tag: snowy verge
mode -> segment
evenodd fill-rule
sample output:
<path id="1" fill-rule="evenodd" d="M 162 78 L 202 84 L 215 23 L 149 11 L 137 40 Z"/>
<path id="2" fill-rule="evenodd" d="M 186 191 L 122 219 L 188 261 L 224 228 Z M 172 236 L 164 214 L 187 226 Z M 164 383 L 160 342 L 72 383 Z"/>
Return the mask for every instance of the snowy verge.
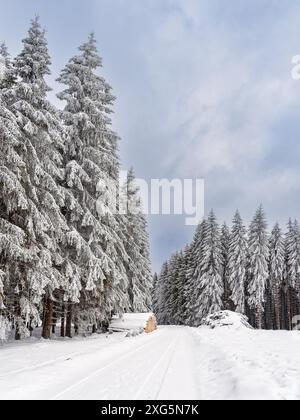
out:
<path id="1" fill-rule="evenodd" d="M 196 363 L 196 374 L 199 379 L 201 398 L 205 400 L 300 400 L 300 355 L 299 351 L 300 339 L 299 332 L 277 331 L 258 331 L 245 328 L 236 328 L 232 326 L 210 329 L 204 326 L 193 330 L 197 350 Z"/>

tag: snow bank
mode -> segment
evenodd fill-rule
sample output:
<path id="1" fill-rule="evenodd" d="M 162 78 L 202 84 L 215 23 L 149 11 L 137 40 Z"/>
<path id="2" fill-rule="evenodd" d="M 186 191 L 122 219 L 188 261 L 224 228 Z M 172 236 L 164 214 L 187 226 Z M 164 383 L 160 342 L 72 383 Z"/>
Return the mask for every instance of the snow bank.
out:
<path id="1" fill-rule="evenodd" d="M 226 327 L 234 330 L 249 329 L 253 329 L 248 322 L 248 318 L 244 315 L 236 313 L 229 311 L 220 311 L 208 316 L 202 321 L 201 326 L 206 326 L 212 329 Z"/>

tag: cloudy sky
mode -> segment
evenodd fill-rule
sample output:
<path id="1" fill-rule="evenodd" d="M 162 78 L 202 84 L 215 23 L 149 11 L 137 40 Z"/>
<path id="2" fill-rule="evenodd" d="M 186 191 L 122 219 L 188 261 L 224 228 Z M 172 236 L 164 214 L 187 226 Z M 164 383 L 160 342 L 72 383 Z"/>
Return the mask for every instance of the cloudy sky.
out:
<path id="1" fill-rule="evenodd" d="M 300 2 L 296 0 L 44 0 L 0 0 L 0 37 L 7 42 L 12 55 L 18 53 L 30 20 L 36 14 L 40 15 L 42 23 L 47 29 L 53 64 L 51 82 L 56 91 L 59 87 L 54 81 L 63 65 L 76 51 L 76 47 L 86 39 L 89 32 L 95 30 L 104 64 L 104 74 L 111 84 L 117 97 L 114 120 L 114 126 L 122 138 L 121 153 L 123 168 L 134 166 L 140 178 L 206 178 L 206 209 L 215 208 L 219 219 L 230 221 L 233 213 L 238 206 L 245 220 L 249 221 L 260 201 L 264 204 L 270 223 L 278 219 L 284 225 L 289 216 L 300 218 L 300 83 L 291 78 L 292 57 L 300 53 Z M 150 228 L 154 269 L 158 269 L 160 264 L 172 252 L 184 246 L 191 237 L 194 230 L 186 227 L 181 217 L 156 216 L 150 219 Z"/>

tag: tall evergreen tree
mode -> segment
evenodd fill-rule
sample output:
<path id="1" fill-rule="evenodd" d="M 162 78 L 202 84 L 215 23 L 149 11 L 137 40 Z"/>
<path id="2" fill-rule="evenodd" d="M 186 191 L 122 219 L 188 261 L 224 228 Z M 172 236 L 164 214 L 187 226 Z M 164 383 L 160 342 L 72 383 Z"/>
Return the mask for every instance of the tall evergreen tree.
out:
<path id="1" fill-rule="evenodd" d="M 293 223 L 292 220 L 289 220 L 288 227 L 288 231 L 286 237 L 287 264 L 287 273 L 290 287 L 296 288 L 299 280 L 300 267 L 299 264 L 299 252 L 298 233 L 298 229 L 297 222 Z"/>
<path id="2" fill-rule="evenodd" d="M 235 306 L 236 311 L 243 314 L 245 313 L 245 289 L 246 275 L 247 253 L 246 230 L 239 212 L 237 211 L 233 219 L 229 250 L 229 281 L 231 292 L 232 290 L 231 298 Z"/>
<path id="3" fill-rule="evenodd" d="M 169 264 L 168 262 L 165 262 L 162 267 L 159 277 L 157 285 L 157 319 L 159 324 L 163 325 L 167 323 L 166 306 L 166 302 L 169 291 L 168 286 Z"/>
<path id="4" fill-rule="evenodd" d="M 134 171 L 132 167 L 127 175 L 127 179 L 124 188 L 124 192 L 126 204 L 126 214 L 124 218 L 125 238 L 125 248 L 128 256 L 127 273 L 129 282 L 128 289 L 130 300 L 131 310 L 134 312 L 145 312 L 150 310 L 152 306 L 151 296 L 152 292 L 152 279 L 150 258 L 149 245 L 149 239 L 147 231 L 147 222 L 142 207 L 139 189 L 136 185 Z"/>
<path id="5" fill-rule="evenodd" d="M 267 226 L 263 209 L 261 205 L 256 213 L 249 230 L 249 242 L 248 246 L 249 258 L 249 272 L 248 295 L 248 303 L 251 309 L 255 310 L 257 328 L 261 329 L 263 326 L 263 318 L 266 287 L 269 274 L 268 271 L 269 249 L 268 244 Z"/>
<path id="6" fill-rule="evenodd" d="M 282 290 L 284 282 L 285 266 L 285 251 L 284 242 L 282 234 L 280 227 L 278 223 L 276 223 L 272 231 L 270 238 L 270 246 L 269 273 L 270 285 L 275 305 L 276 327 L 278 330 L 282 328 L 281 319 L 282 313 L 281 302 L 281 298 Z"/>
<path id="7" fill-rule="evenodd" d="M 68 228 L 60 208 L 64 205 L 64 195 L 59 185 L 59 181 L 63 179 L 62 160 L 63 145 L 61 124 L 56 111 L 47 100 L 47 93 L 50 89 L 45 82 L 45 76 L 49 74 L 50 58 L 48 52 L 45 33 L 41 28 L 37 17 L 32 22 L 27 36 L 23 41 L 23 49 L 14 62 L 15 73 L 17 80 L 15 84 L 4 89 L 2 96 L 10 110 L 17 120 L 22 140 L 19 148 L 19 152 L 26 168 L 19 177 L 26 192 L 28 203 L 26 211 L 21 214 L 15 214 L 13 218 L 15 224 L 26 231 L 28 246 L 35 255 L 36 263 L 32 265 L 28 264 L 24 267 L 19 267 L 19 275 L 14 275 L 14 281 L 18 283 L 15 288 L 18 302 L 16 311 L 17 317 L 16 338 L 20 336 L 19 329 L 28 324 L 29 317 L 35 316 L 34 305 L 40 303 L 46 292 L 46 301 L 51 300 L 54 291 L 63 287 L 63 280 L 60 271 L 63 262 L 61 252 L 61 247 L 64 235 Z M 51 308 L 47 309 L 46 303 L 45 313 L 49 312 L 44 324 L 49 324 L 51 316 Z M 49 338 L 49 325 L 44 333 L 45 338 Z"/>
<path id="8" fill-rule="evenodd" d="M 152 309 L 155 315 L 156 314 L 158 313 L 158 298 L 159 282 L 159 278 L 157 273 L 154 273 L 153 278 L 152 298 Z"/>
<path id="9" fill-rule="evenodd" d="M 186 273 L 186 253 L 187 252 L 183 251 L 177 254 L 177 260 L 175 270 L 174 291 L 172 305 L 172 323 L 176 325 L 185 325 L 185 308 L 186 304 L 185 297 Z"/>
<path id="10" fill-rule="evenodd" d="M 203 247 L 202 258 L 200 266 L 200 271 L 199 284 L 201 292 L 200 299 L 198 303 L 198 308 L 196 312 L 196 325 L 199 325 L 203 317 L 222 309 L 223 307 L 222 297 L 224 293 L 224 287 L 222 279 L 222 275 L 220 237 L 219 227 L 214 212 L 211 211 L 206 222 L 205 226 Z"/>
<path id="11" fill-rule="evenodd" d="M 14 84 L 16 80 L 15 75 L 9 53 L 7 47 L 5 43 L 1 43 L 0 46 L 0 90 L 10 87 Z"/>
<path id="12" fill-rule="evenodd" d="M 90 253 L 83 282 L 84 289 L 83 293 L 85 305 L 89 310 L 84 312 L 86 317 L 96 320 L 97 325 L 109 317 L 112 312 L 121 313 L 129 308 L 130 304 L 128 296 L 128 280 L 125 266 L 128 260 L 122 238 L 122 226 L 116 214 L 115 204 L 118 193 L 118 174 L 119 170 L 118 137 L 110 128 L 111 121 L 109 116 L 114 99 L 111 93 L 111 88 L 103 78 L 96 73 L 102 66 L 102 61 L 98 54 L 94 33 L 87 40 L 79 49 L 79 54 L 72 58 L 63 70 L 58 81 L 67 87 L 58 96 L 61 100 L 66 101 L 66 106 L 62 114 L 63 119 L 68 130 L 69 140 L 67 149 L 66 170 L 66 184 L 72 191 L 83 212 L 83 218 L 78 214 L 75 218 L 72 240 L 81 243 L 82 239 L 88 244 Z M 72 220 L 72 214 L 67 217 Z"/>
<path id="13" fill-rule="evenodd" d="M 287 320 L 287 328 L 290 329 L 292 328 L 292 320 L 293 316 L 297 314 L 298 308 L 294 308 L 298 306 L 297 298 L 294 292 L 299 290 L 300 266 L 300 261 L 299 232 L 298 224 L 296 221 L 294 222 L 290 219 L 288 223 L 288 228 L 285 241 L 286 263 L 285 295 L 286 306 Z"/>
<path id="14" fill-rule="evenodd" d="M 18 284 L 25 267 L 36 264 L 37 255 L 36 248 L 31 246 L 27 239 L 26 226 L 26 216 L 30 206 L 23 177 L 27 177 L 26 165 L 19 152 L 22 147 L 22 139 L 21 132 L 14 114 L 7 109 L 2 99 L 1 90 L 0 95 L 0 141 L 1 145 L 0 152 L 0 197 L 1 201 L 0 210 L 0 316 L 4 316 L 15 324 L 20 313 L 19 306 L 19 301 L 17 292 L 19 288 Z M 21 338 L 21 333 L 19 330 L 16 338 Z"/>
<path id="15" fill-rule="evenodd" d="M 230 231 L 226 223 L 224 223 L 221 230 L 221 236 L 220 240 L 221 248 L 221 257 L 222 277 L 224 289 L 223 302 L 223 307 L 228 310 L 231 309 L 230 302 L 230 298 L 229 275 L 229 257 L 230 235 Z"/>
<path id="16" fill-rule="evenodd" d="M 176 252 L 171 258 L 169 263 L 167 279 L 166 283 L 165 304 L 165 314 L 166 324 L 171 325 L 176 325 L 177 323 L 176 317 L 179 309 L 178 304 L 180 300 L 180 294 L 181 288 L 179 276 L 180 272 L 180 267 L 182 259 L 182 252 Z"/>
<path id="17" fill-rule="evenodd" d="M 186 323 L 191 326 L 195 326 L 199 320 L 196 321 L 196 316 L 200 298 L 201 291 L 199 279 L 200 277 L 200 272 L 205 234 L 206 220 L 202 220 L 198 225 L 194 236 L 193 241 L 189 248 L 189 252 L 187 258 L 187 276 L 185 290 L 185 302 L 186 300 L 185 315 Z"/>

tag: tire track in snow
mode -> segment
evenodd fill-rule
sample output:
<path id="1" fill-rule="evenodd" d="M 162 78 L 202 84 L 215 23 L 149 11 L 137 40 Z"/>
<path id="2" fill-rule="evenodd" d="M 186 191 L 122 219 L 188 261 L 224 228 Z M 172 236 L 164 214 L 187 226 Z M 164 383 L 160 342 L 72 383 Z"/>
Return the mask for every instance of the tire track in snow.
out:
<path id="1" fill-rule="evenodd" d="M 174 354 L 176 350 L 176 346 L 179 338 L 177 336 L 166 349 L 166 350 L 159 359 L 151 371 L 150 371 L 133 400 L 139 400 L 143 394 L 146 389 L 147 385 L 150 385 L 152 379 L 155 375 L 157 371 L 164 364 L 164 360 L 170 353 L 170 357 L 167 360 L 167 365 L 162 371 L 162 377 L 159 384 L 157 392 L 155 394 L 154 400 L 158 399 L 159 394 L 165 381 L 166 376 L 173 358 Z"/>
<path id="2" fill-rule="evenodd" d="M 170 368 L 171 364 L 173 360 L 179 338 L 178 336 L 176 340 L 175 340 L 171 355 L 171 357 L 170 357 L 162 378 L 159 388 L 156 394 L 154 399 L 157 400 L 159 399 L 159 396 L 166 380 L 166 377 Z"/>
<path id="3" fill-rule="evenodd" d="M 142 349 L 153 346 L 153 342 L 160 341 L 160 335 L 157 335 L 154 339 L 137 347 L 133 350 L 128 352 L 123 356 L 119 357 L 94 371 L 90 374 L 84 377 L 80 380 L 71 385 L 55 395 L 54 397 L 50 398 L 50 400 L 57 400 L 62 399 L 65 395 L 91 380 L 98 376 L 99 374 L 111 368 L 121 362 L 127 359 L 131 359 L 134 354 L 139 353 Z"/>

